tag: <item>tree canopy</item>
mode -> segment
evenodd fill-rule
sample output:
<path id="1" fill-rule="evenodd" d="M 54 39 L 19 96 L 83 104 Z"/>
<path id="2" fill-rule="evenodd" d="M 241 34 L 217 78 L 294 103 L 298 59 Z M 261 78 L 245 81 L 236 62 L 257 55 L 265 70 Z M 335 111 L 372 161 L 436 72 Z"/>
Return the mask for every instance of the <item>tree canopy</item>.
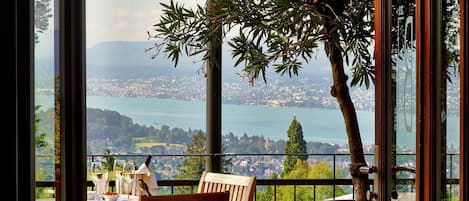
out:
<path id="1" fill-rule="evenodd" d="M 34 26 L 35 24 L 34 37 L 35 43 L 39 43 L 39 35 L 41 34 L 48 29 L 49 23 L 49 19 L 53 16 L 51 12 L 52 12 L 52 10 L 50 6 L 51 0 L 35 0 L 34 3 Z"/>
<path id="2" fill-rule="evenodd" d="M 285 154 L 305 154 L 307 153 L 306 148 L 306 141 L 304 140 L 302 128 L 300 123 L 296 120 L 295 116 L 291 123 L 287 132 L 288 136 L 288 140 L 286 141 L 285 150 Z M 283 165 L 283 169 L 281 175 L 282 177 L 286 174 L 293 170 L 298 161 L 306 161 L 308 157 L 306 156 L 308 155 L 287 155 L 285 158 Z"/>
<path id="3" fill-rule="evenodd" d="M 351 85 L 364 84 L 368 87 L 374 81 L 374 66 L 369 48 L 371 44 L 374 30 L 373 21 L 374 4 L 371 0 L 362 1 L 328 0 L 268 0 L 262 1 L 246 0 L 216 0 L 219 9 L 214 14 L 200 5 L 195 9 L 189 9 L 172 0 L 169 4 L 160 3 L 164 7 L 162 18 L 155 26 L 156 34 L 150 36 L 163 40 L 150 49 L 156 48 L 156 54 L 162 51 L 177 64 L 181 54 L 192 55 L 203 54 L 204 59 L 208 58 L 207 49 L 207 43 L 213 35 L 208 26 L 208 22 L 214 22 L 223 27 L 223 37 L 218 40 L 223 40 L 229 32 L 238 32 L 236 36 L 229 38 L 228 43 L 232 48 L 232 57 L 237 58 L 235 66 L 244 66 L 243 70 L 250 79 L 255 79 L 262 77 L 266 82 L 265 75 L 266 69 L 273 66 L 279 74 L 297 75 L 302 67 L 303 63 L 307 63 L 314 59 L 314 53 L 319 47 L 322 42 L 329 57 L 333 47 L 338 47 L 348 64 L 350 54 L 353 76 Z M 329 26 L 330 30 L 327 30 L 325 25 Z"/>
<path id="4" fill-rule="evenodd" d="M 293 186 L 276 186 L 277 190 L 275 191 L 271 185 L 262 190 L 257 191 L 257 200 L 262 201 L 268 201 L 273 200 L 274 192 L 278 193 L 277 194 L 277 200 L 293 200 L 296 196 L 296 200 L 304 201 L 315 200 L 323 200 L 337 196 L 344 195 L 345 191 L 343 187 L 336 186 L 335 190 L 335 194 L 332 186 L 319 185 L 315 187 L 316 191 L 313 191 L 311 186 L 296 186 L 296 195 L 293 195 L 294 191 Z M 282 178 L 287 179 L 330 179 L 334 178 L 334 171 L 327 162 L 322 162 L 316 163 L 309 165 L 307 161 L 298 160 L 293 169 L 289 173 L 285 174 Z M 336 169 L 336 178 L 340 179 L 342 174 L 343 169 Z M 270 179 L 276 179 L 277 177 L 274 173 Z"/>
<path id="5" fill-rule="evenodd" d="M 160 21 L 155 26 L 156 34 L 149 36 L 160 39 L 158 44 L 148 50 L 155 49 L 157 55 L 161 50 L 177 65 L 180 54 L 185 54 L 191 56 L 201 54 L 207 66 L 221 68 L 219 59 L 210 47 L 215 43 L 221 44 L 222 40 L 231 32 L 236 30 L 237 34 L 227 42 L 232 48 L 232 56 L 236 59 L 235 66 L 244 66 L 243 71 L 251 83 L 260 76 L 266 83 L 266 69 L 273 66 L 276 72 L 282 75 L 297 75 L 303 64 L 311 61 L 316 50 L 322 44 L 331 64 L 333 83 L 330 94 L 337 99 L 344 118 L 351 156 L 351 172 L 354 185 L 356 200 L 366 200 L 366 192 L 368 188 L 368 176 L 357 174 L 358 167 L 366 165 L 355 107 L 349 93 L 348 84 L 348 77 L 345 73 L 344 62 L 352 66 L 352 74 L 351 85 L 364 85 L 368 88 L 374 81 L 374 66 L 369 48 L 372 41 L 374 30 L 374 0 L 356 1 L 333 0 L 209 0 L 206 7 L 200 5 L 195 9 L 189 9 L 173 1 L 168 4 L 161 4 L 164 8 Z M 353 57 L 349 62 L 349 55 Z"/>
<path id="6" fill-rule="evenodd" d="M 203 172 L 205 168 L 205 161 L 204 157 L 189 157 L 183 160 L 183 164 L 181 167 L 181 172 L 179 178 L 188 179 L 199 179 Z M 192 144 L 188 145 L 187 146 L 187 152 L 191 154 L 204 154 L 206 149 L 205 148 L 205 137 L 204 133 L 200 131 L 192 137 Z"/>

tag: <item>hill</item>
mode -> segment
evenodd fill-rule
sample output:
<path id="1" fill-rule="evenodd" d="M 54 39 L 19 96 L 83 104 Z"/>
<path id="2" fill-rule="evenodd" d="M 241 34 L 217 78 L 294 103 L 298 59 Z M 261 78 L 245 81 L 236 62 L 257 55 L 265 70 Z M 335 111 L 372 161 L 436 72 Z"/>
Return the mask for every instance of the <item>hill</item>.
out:
<path id="1" fill-rule="evenodd" d="M 135 153 L 140 152 L 158 154 L 179 154 L 185 152 L 185 146 L 192 143 L 192 138 L 196 133 L 204 131 L 194 130 L 186 130 L 179 128 L 174 128 L 164 125 L 159 128 L 141 125 L 134 123 L 132 119 L 115 111 L 92 108 L 87 108 L 87 139 L 88 153 L 104 153 L 106 148 L 112 148 L 113 152 L 124 153 Z M 245 134 L 242 136 L 235 136 L 232 132 L 223 136 L 226 153 L 284 153 L 285 140 L 273 140 L 263 136 L 249 136 Z M 46 133 L 48 144 L 53 145 L 53 109 L 44 110 L 38 111 L 36 115 L 40 122 L 38 125 L 38 133 Z M 332 145 L 328 143 L 312 142 L 308 142 L 308 153 L 336 153 L 339 145 Z"/>
<path id="2" fill-rule="evenodd" d="M 86 49 L 87 78 L 106 78 L 127 79 L 153 77 L 161 75 L 177 76 L 192 75 L 196 75 L 198 70 L 202 67 L 201 57 L 181 57 L 177 68 L 174 68 L 174 64 L 162 53 L 152 60 L 153 52 L 145 50 L 153 46 L 155 42 L 151 41 L 136 42 L 134 41 L 111 41 L 99 43 L 92 47 Z M 330 77 L 330 67 L 323 51 L 319 51 L 315 54 L 317 59 L 308 64 L 305 63 L 300 73 L 299 77 L 307 77 L 311 79 L 321 79 L 324 77 Z M 223 45 L 223 51 L 222 58 L 224 66 L 223 71 L 223 80 L 234 80 L 242 69 L 241 67 L 234 68 L 234 61 L 231 57 L 230 48 Z M 40 73 L 36 79 L 41 80 L 49 80 L 53 77 L 54 67 L 54 60 L 52 56 L 50 57 L 36 58 L 36 71 Z M 272 67 L 267 71 L 268 80 L 279 78 Z M 286 75 L 284 79 L 290 79 Z"/>

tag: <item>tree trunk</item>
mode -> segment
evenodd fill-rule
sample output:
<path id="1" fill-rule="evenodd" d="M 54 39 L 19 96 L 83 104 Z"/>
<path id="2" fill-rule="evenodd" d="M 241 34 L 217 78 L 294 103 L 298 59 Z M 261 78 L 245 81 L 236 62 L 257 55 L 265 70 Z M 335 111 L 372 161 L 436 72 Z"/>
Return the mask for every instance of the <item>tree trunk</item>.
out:
<path id="1" fill-rule="evenodd" d="M 366 165 L 357 117 L 355 108 L 350 96 L 347 81 L 348 78 L 344 71 L 344 62 L 342 56 L 342 49 L 340 48 L 340 44 L 338 40 L 338 35 L 331 24 L 329 20 L 323 25 L 329 37 L 325 43 L 325 48 L 330 60 L 333 78 L 333 85 L 331 88 L 331 95 L 337 99 L 344 119 L 350 152 L 351 160 L 351 167 L 350 167 L 354 189 L 354 197 L 356 201 L 366 201 L 366 195 L 368 188 L 368 175 L 359 175 L 357 169 L 361 166 Z"/>

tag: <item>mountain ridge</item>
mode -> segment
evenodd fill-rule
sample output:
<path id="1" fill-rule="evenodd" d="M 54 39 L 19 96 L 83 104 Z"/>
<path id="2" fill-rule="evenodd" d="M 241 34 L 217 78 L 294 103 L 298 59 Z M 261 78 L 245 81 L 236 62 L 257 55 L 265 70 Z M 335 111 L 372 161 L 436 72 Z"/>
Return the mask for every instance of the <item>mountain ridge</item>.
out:
<path id="1" fill-rule="evenodd" d="M 87 78 L 109 78 L 128 79 L 159 76 L 159 75 L 178 76 L 196 75 L 203 66 L 201 59 L 201 55 L 189 57 L 185 56 L 181 56 L 177 67 L 175 67 L 173 62 L 162 52 L 152 59 L 155 50 L 147 51 L 145 50 L 152 47 L 158 41 L 108 41 L 99 43 L 86 49 Z M 305 63 L 298 77 L 307 77 L 313 79 L 320 79 L 325 76 L 330 77 L 330 68 L 327 58 L 322 50 L 318 49 L 316 60 L 313 59 L 309 64 Z M 231 56 L 230 47 L 223 46 L 222 60 L 224 67 L 222 72 L 224 79 L 232 80 L 233 77 L 242 72 L 242 66 L 234 67 L 235 60 Z M 41 72 L 54 72 L 53 62 L 54 62 L 53 56 L 48 58 L 38 58 L 36 61 L 36 67 Z M 267 68 L 267 79 L 277 79 L 280 75 L 274 72 L 274 68 Z"/>

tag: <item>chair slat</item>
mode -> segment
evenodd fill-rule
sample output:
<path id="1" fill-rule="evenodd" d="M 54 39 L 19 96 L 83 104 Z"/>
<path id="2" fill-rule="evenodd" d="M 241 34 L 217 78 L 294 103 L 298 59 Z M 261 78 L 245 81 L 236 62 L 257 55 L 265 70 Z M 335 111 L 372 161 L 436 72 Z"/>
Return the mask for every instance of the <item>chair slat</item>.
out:
<path id="1" fill-rule="evenodd" d="M 207 184 L 209 184 L 209 185 L 208 191 L 206 192 L 213 192 L 213 185 L 215 185 L 211 182 Z"/>
<path id="2" fill-rule="evenodd" d="M 229 191 L 229 201 L 254 201 L 254 193 L 256 185 L 256 178 L 251 176 L 246 176 L 226 174 L 209 172 L 204 172 L 201 177 L 199 184 L 198 193 L 207 192 L 212 192 Z"/>
<path id="3" fill-rule="evenodd" d="M 233 201 L 237 201 L 239 196 L 238 197 L 238 192 L 240 187 L 239 186 L 235 186 L 234 189 L 236 190 L 233 191 L 234 197 L 233 196 Z"/>
<path id="4" fill-rule="evenodd" d="M 230 201 L 233 200 L 234 195 L 234 191 L 235 187 L 234 185 L 229 185 L 230 199 Z"/>
<path id="5" fill-rule="evenodd" d="M 221 183 L 217 183 L 216 190 L 216 192 L 221 192 L 221 188 L 222 184 Z"/>

